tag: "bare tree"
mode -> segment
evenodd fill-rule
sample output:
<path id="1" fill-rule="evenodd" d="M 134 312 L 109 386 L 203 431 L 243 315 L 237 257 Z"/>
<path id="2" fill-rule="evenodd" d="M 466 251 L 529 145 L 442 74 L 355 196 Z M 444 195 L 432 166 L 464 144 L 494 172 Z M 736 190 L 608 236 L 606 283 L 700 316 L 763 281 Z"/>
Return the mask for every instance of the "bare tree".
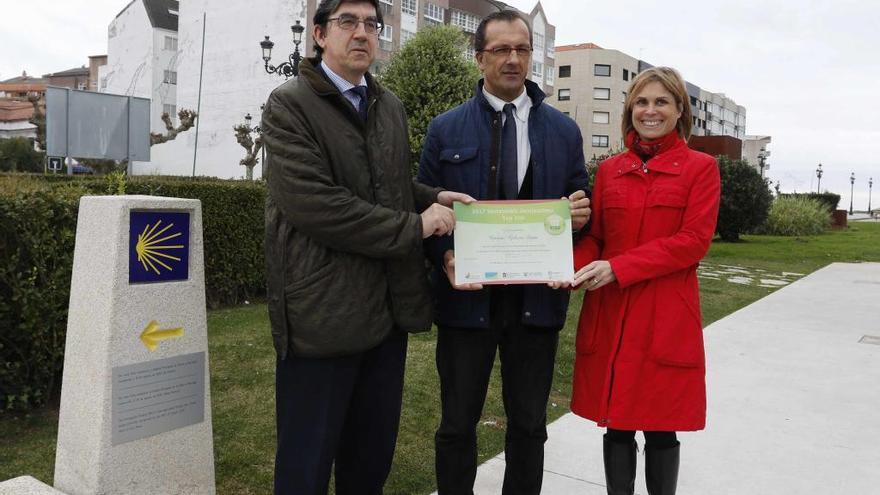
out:
<path id="1" fill-rule="evenodd" d="M 178 113 L 180 124 L 175 128 L 168 113 L 166 112 L 162 114 L 161 118 L 165 125 L 167 131 L 165 134 L 155 133 L 150 133 L 150 140 L 151 146 L 173 140 L 181 133 L 193 127 L 198 116 L 196 112 L 188 109 L 181 109 Z"/>
<path id="2" fill-rule="evenodd" d="M 233 127 L 237 142 L 247 151 L 244 159 L 240 160 L 240 165 L 246 166 L 246 177 L 249 181 L 253 179 L 253 170 L 259 161 L 257 157 L 262 147 L 263 143 L 261 138 L 261 134 L 257 133 L 257 138 L 252 138 L 251 134 L 253 129 L 247 125 L 240 124 Z"/>

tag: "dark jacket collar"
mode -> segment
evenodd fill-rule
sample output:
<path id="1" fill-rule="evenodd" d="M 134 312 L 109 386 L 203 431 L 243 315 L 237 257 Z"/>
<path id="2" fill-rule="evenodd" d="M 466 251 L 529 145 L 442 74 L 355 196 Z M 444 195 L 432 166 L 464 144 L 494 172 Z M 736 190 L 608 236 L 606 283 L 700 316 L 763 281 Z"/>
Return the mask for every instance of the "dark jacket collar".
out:
<path id="1" fill-rule="evenodd" d="M 533 109 L 541 105 L 546 95 L 537 84 L 527 79 L 525 82 L 526 93 L 532 102 L 532 107 Z M 483 93 L 484 79 L 481 78 L 476 85 L 474 96 L 479 105 L 492 112 L 495 112 L 494 108 L 490 104 Z"/>
<path id="2" fill-rule="evenodd" d="M 302 59 L 299 68 L 299 77 L 309 85 L 318 96 L 327 96 L 335 94 L 341 94 L 336 86 L 329 79 L 323 70 L 320 65 L 321 59 L 316 57 Z M 385 92 L 382 87 L 369 72 L 364 75 L 367 82 L 368 94 L 374 98 L 379 98 Z"/>

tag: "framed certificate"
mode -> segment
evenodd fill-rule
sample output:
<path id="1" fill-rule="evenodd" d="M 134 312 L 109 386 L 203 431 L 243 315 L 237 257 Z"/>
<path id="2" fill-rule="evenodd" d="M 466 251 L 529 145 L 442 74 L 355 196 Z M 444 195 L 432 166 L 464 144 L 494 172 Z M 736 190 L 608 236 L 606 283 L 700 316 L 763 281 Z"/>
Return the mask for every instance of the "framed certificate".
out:
<path id="1" fill-rule="evenodd" d="M 455 202 L 454 207 L 456 220 L 454 246 L 456 284 L 530 284 L 573 279 L 573 254 L 569 200 L 531 200 L 527 201 L 481 201 L 467 205 Z"/>

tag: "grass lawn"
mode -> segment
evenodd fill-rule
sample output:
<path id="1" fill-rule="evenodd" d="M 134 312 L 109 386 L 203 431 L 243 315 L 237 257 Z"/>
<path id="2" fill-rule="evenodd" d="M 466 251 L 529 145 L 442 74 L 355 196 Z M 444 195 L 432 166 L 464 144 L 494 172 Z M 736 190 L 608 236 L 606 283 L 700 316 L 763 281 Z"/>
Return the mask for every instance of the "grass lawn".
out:
<path id="1" fill-rule="evenodd" d="M 274 448 L 274 359 L 265 306 L 257 304 L 212 311 L 208 315 L 217 487 L 218 494 L 267 494 L 271 492 Z M 807 274 L 832 262 L 880 261 L 880 223 L 853 223 L 849 229 L 803 238 L 744 236 L 741 243 L 713 243 L 706 264 L 732 265 L 749 269 Z M 434 362 L 434 333 L 416 335 L 410 339 L 402 421 L 394 468 L 386 488 L 388 494 L 430 493 L 434 488 L 433 433 L 439 421 L 439 389 Z M 0 481 L 27 473 L 51 484 L 54 466 L 57 408 L 48 408 L 26 415 L 0 414 Z M 772 292 L 773 288 L 733 284 L 725 280 L 701 279 L 702 308 L 706 325 Z M 582 293 L 575 293 L 572 299 L 568 322 L 560 338 L 555 380 L 548 410 L 549 420 L 555 419 L 568 411 L 574 351 L 574 334 Z M 500 381 L 496 366 L 479 430 L 481 462 L 502 451 L 505 425 L 500 393 Z"/>

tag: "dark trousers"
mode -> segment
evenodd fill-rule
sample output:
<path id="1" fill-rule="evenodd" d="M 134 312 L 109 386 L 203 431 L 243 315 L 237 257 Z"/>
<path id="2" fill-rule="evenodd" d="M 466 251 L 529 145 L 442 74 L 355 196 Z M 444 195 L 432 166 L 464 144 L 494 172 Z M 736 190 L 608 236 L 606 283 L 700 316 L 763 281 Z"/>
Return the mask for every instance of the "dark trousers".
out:
<path id="1" fill-rule="evenodd" d="M 497 347 L 500 355 L 503 399 L 507 420 L 505 451 L 506 466 L 502 494 L 540 494 L 543 473 L 544 445 L 547 438 L 546 425 L 546 407 L 552 382 L 558 334 L 555 330 L 530 328 L 522 325 L 518 317 L 496 318 L 497 312 L 493 309 L 493 324 L 491 329 L 469 329 L 441 327 L 438 333 L 436 360 L 441 386 L 442 419 L 435 436 L 436 471 L 439 495 L 472 494 L 477 468 L 476 427 L 481 415 Z"/>
<path id="2" fill-rule="evenodd" d="M 645 447 L 661 449 L 665 449 L 673 447 L 678 444 L 676 432 L 672 431 L 644 431 Z M 618 430 L 607 427 L 607 437 L 609 441 L 626 444 L 632 444 L 635 438 L 635 431 L 625 430 Z"/>
<path id="3" fill-rule="evenodd" d="M 332 358 L 302 358 L 291 356 L 276 363 L 276 407 L 278 440 L 276 456 L 274 494 L 279 495 L 327 494 L 331 467 L 335 463 L 335 486 L 337 495 L 358 494 L 380 494 L 390 471 L 397 437 L 400 415 L 407 342 L 406 333 L 395 334 L 378 347 L 355 355 Z"/>

